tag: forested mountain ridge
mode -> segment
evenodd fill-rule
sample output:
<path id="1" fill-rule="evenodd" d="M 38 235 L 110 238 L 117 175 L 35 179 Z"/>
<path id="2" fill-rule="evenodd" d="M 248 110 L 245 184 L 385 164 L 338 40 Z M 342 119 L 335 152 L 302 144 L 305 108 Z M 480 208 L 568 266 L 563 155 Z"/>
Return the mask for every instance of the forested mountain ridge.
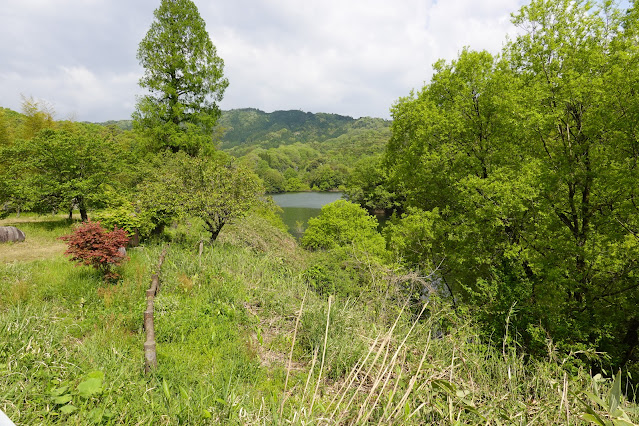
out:
<path id="1" fill-rule="evenodd" d="M 217 126 L 218 130 L 221 135 L 220 146 L 223 150 L 230 150 L 236 147 L 236 152 L 247 151 L 246 148 L 258 146 L 265 148 L 273 148 L 283 145 L 297 143 L 326 142 L 334 139 L 343 142 L 345 138 L 360 142 L 365 135 L 372 135 L 376 133 L 386 142 L 390 136 L 390 129 L 391 121 L 380 118 L 370 117 L 363 117 L 356 119 L 352 117 L 329 113 L 314 113 L 297 110 L 275 111 L 270 113 L 254 108 L 242 108 L 223 111 Z M 132 120 L 110 120 L 105 122 L 97 123 L 105 126 L 114 125 L 123 130 L 132 130 Z"/>
<path id="2" fill-rule="evenodd" d="M 249 163 L 264 182 L 267 193 L 286 192 L 313 189 L 323 191 L 348 186 L 349 177 L 358 167 L 358 162 L 377 163 L 390 137 L 390 121 L 379 118 L 364 117 L 359 119 L 335 114 L 303 112 L 296 110 L 268 113 L 255 109 L 239 109 L 224 112 L 218 123 L 221 136 L 220 149 Z"/>
<path id="3" fill-rule="evenodd" d="M 379 118 L 364 117 L 359 119 L 336 114 L 303 112 L 299 110 L 277 111 L 270 113 L 252 108 L 224 111 L 217 125 L 223 132 L 221 148 L 226 149 L 240 146 L 257 145 L 267 148 L 276 147 L 283 144 L 318 142 L 322 142 L 342 136 L 349 133 L 357 134 L 359 130 L 386 130 L 389 136 L 390 121 Z"/>
<path id="4" fill-rule="evenodd" d="M 216 127 L 217 147 L 235 157 L 241 158 L 253 168 L 264 182 L 267 192 L 301 191 L 311 189 L 324 190 L 335 189 L 346 184 L 353 170 L 364 165 L 377 164 L 390 137 L 391 121 L 380 118 L 366 117 L 358 118 L 328 113 L 314 113 L 297 110 L 266 112 L 252 108 L 223 111 Z M 97 123 L 105 126 L 114 125 L 123 130 L 132 130 L 132 121 L 122 120 Z M 380 207 L 380 202 L 370 203 L 370 208 Z M 383 202 L 385 208 L 389 202 Z"/>

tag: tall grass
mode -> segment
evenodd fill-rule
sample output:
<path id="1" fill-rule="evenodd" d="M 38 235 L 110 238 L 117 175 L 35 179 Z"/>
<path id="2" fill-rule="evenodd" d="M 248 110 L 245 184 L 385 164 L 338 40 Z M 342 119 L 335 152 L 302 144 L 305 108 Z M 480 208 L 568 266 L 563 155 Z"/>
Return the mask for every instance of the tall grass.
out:
<path id="1" fill-rule="evenodd" d="M 530 360 L 515 347 L 484 343 L 471 318 L 458 315 L 443 301 L 433 298 L 426 304 L 416 302 L 394 285 L 385 293 L 363 292 L 357 296 L 320 294 L 310 287 L 304 274 L 312 260 L 278 229 L 253 216 L 244 226 L 229 227 L 214 246 L 206 243 L 200 259 L 198 225 L 176 229 L 161 274 L 161 288 L 155 302 L 158 367 L 152 375 L 144 375 L 142 316 L 146 291 L 164 241 L 129 250 L 131 259 L 123 268 L 121 282 L 106 285 L 91 268 L 75 267 L 61 256 L 0 264 L 0 408 L 17 424 L 365 424 L 577 424 L 635 418 L 635 407 L 623 399 L 611 411 L 610 396 L 617 395 L 615 382 L 578 369 L 568 375 L 550 352 L 547 360 Z M 64 229 L 54 227 L 40 236 L 51 241 Z M 391 283 L 399 281 L 379 273 L 370 281 Z M 357 283 L 349 282 L 338 288 L 352 288 Z M 253 238 L 258 227 L 261 237 Z"/>

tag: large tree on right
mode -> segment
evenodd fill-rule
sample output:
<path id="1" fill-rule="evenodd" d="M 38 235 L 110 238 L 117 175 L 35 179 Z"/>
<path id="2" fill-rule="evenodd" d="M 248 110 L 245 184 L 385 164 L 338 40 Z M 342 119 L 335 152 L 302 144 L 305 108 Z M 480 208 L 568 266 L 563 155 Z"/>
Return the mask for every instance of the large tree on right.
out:
<path id="1" fill-rule="evenodd" d="M 409 207 L 434 212 L 428 218 L 428 241 L 404 241 L 401 246 L 411 248 L 411 262 L 422 267 L 436 267 L 459 299 L 476 303 L 477 313 L 495 334 L 502 336 L 509 321 L 530 349 L 547 353 L 549 339 L 568 352 L 607 350 L 616 366 L 637 360 L 639 317 L 635 308 L 639 302 L 639 103 L 636 94 L 639 90 L 637 12 L 633 7 L 624 14 L 606 2 L 596 5 L 578 0 L 534 0 L 512 17 L 521 30 L 516 39 L 508 43 L 499 57 L 465 50 L 451 63 L 438 62 L 432 82 L 417 93 L 402 99 L 393 107 L 393 133 L 386 160 L 405 195 Z M 404 233 L 408 240 L 421 238 L 419 233 Z M 418 247 L 429 247 L 415 257 Z"/>
<path id="2" fill-rule="evenodd" d="M 139 98 L 133 116 L 135 125 L 149 134 L 154 145 L 153 150 L 157 151 L 168 149 L 174 152 L 183 151 L 196 156 L 204 145 L 212 142 L 214 127 L 221 113 L 218 105 L 229 82 L 223 75 L 224 62 L 217 53 L 195 4 L 190 0 L 163 0 L 154 13 L 155 19 L 139 47 L 137 56 L 145 72 L 139 83 L 142 88 L 148 89 L 150 93 Z"/>

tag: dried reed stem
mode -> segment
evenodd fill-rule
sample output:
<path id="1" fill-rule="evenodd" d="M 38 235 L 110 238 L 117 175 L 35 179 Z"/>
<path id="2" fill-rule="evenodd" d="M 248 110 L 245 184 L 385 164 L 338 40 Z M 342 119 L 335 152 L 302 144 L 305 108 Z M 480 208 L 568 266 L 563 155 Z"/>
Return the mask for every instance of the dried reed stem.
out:
<path id="1" fill-rule="evenodd" d="M 286 399 L 286 393 L 291 369 L 293 352 L 296 340 L 296 337 L 304 305 L 308 290 L 308 287 L 305 291 L 298 314 L 296 320 L 292 342 L 288 360 L 287 371 L 285 382 L 284 391 L 284 397 L 283 397 L 280 409 L 280 417 L 283 413 L 283 409 Z"/>
<path id="2" fill-rule="evenodd" d="M 313 408 L 316 398 L 317 393 L 321 379 L 323 371 L 325 361 L 325 357 L 327 344 L 327 339 L 330 320 L 330 315 L 332 300 L 332 296 L 329 296 L 328 303 L 328 308 L 326 324 L 324 340 L 324 344 L 321 364 L 316 386 L 314 392 L 310 407 L 309 412 L 312 413 Z"/>

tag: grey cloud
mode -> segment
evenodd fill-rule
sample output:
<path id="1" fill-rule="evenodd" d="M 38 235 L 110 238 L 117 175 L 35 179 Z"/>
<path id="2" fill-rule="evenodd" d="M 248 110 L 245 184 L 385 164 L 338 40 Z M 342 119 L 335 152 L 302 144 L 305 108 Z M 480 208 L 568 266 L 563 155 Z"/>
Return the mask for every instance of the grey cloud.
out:
<path id="1" fill-rule="evenodd" d="M 400 0 L 393 2 L 386 0 L 253 0 L 213 1 L 195 0 L 213 41 L 225 63 L 225 75 L 231 80 L 221 108 L 255 107 L 270 111 L 277 109 L 299 109 L 317 112 L 332 112 L 359 117 L 365 115 L 389 117 L 388 110 L 396 99 L 419 87 L 430 78 L 432 63 L 440 57 L 450 60 L 468 43 L 472 48 L 498 51 L 511 27 L 506 18 L 521 5 L 521 0 L 494 0 L 478 3 L 471 0 Z M 73 113 L 78 120 L 100 121 L 130 117 L 139 91 L 137 80 L 142 72 L 136 60 L 137 46 L 149 27 L 159 0 L 7 0 L 2 10 L 7 22 L 0 29 L 0 106 L 20 109 L 20 93 L 51 101 L 62 119 Z"/>

